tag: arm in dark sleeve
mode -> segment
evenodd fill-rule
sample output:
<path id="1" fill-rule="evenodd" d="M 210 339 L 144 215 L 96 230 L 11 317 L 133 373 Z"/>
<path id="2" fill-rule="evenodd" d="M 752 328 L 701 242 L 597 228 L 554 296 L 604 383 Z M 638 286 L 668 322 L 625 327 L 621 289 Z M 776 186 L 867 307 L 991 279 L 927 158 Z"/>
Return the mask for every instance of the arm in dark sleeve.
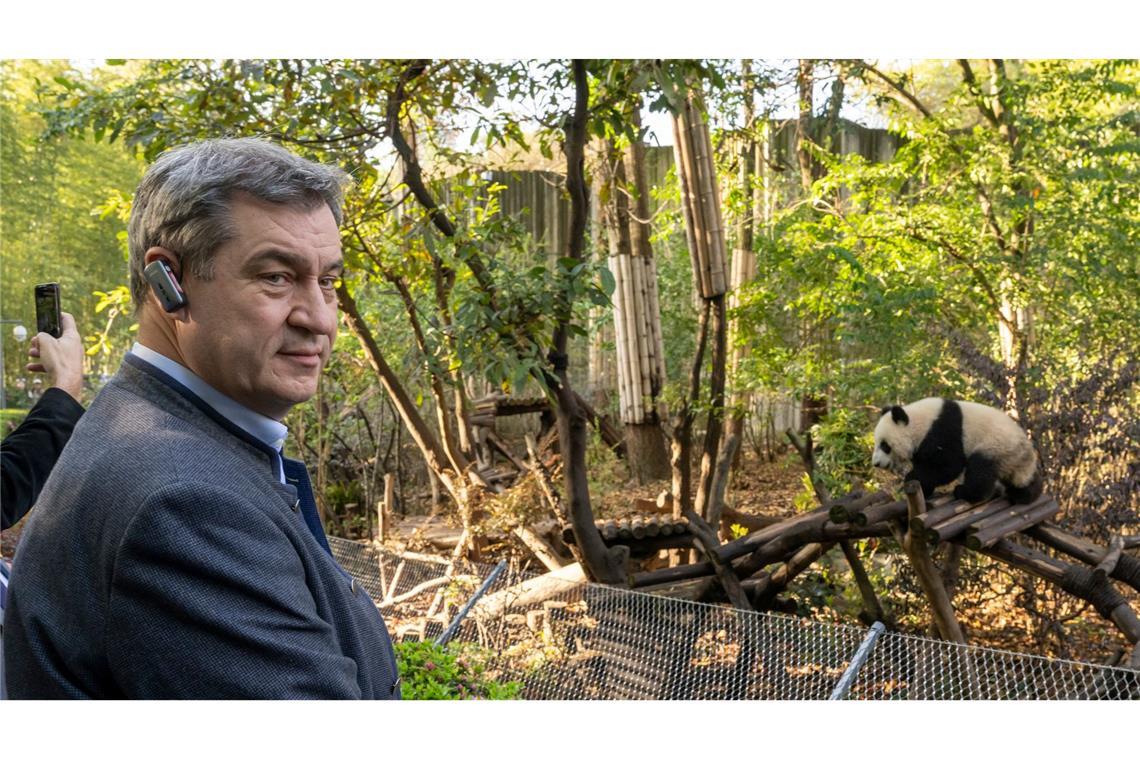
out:
<path id="1" fill-rule="evenodd" d="M 279 698 L 360 699 L 356 662 L 342 653 L 333 627 L 320 617 L 298 550 L 282 526 L 258 508 L 239 501 L 219 487 L 176 483 L 149 497 L 132 520 L 116 555 L 106 629 L 109 660 L 116 680 L 129 698 L 254 699 Z"/>
<path id="2" fill-rule="evenodd" d="M 0 442 L 0 529 L 6 529 L 20 520 L 33 505 L 83 412 L 84 408 L 66 392 L 57 388 L 48 388 L 17 429 Z"/>

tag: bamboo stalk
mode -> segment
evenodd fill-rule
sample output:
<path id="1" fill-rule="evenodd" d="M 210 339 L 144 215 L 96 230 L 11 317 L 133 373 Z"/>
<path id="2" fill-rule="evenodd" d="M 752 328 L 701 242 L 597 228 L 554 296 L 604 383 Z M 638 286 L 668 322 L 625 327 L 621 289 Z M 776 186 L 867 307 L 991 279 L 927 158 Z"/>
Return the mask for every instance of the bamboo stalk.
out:
<path id="1" fill-rule="evenodd" d="M 654 257 L 648 256 L 645 263 L 647 270 L 647 311 L 651 315 L 650 324 L 653 334 L 652 338 L 654 349 L 653 379 L 651 389 L 653 397 L 657 398 L 664 388 L 667 376 L 666 372 L 663 336 L 660 320 L 660 303 L 657 282 L 657 269 Z"/>
<path id="2" fill-rule="evenodd" d="M 700 220 L 694 217 L 693 189 L 691 185 L 691 165 L 683 113 L 673 115 L 672 122 L 674 133 L 674 151 L 676 155 L 677 172 L 681 193 L 681 205 L 685 223 L 686 238 L 691 260 L 692 270 L 697 278 L 694 299 L 699 300 L 704 288 L 701 266 L 700 249 Z"/>
<path id="3" fill-rule="evenodd" d="M 706 180 L 708 187 L 708 200 L 706 211 L 712 236 L 708 253 L 708 263 L 712 288 L 711 296 L 724 295 L 727 291 L 727 247 L 721 209 L 719 186 L 713 159 L 713 150 L 707 122 L 702 118 L 698 120 L 698 134 L 703 143 L 703 147 L 708 174 Z"/>

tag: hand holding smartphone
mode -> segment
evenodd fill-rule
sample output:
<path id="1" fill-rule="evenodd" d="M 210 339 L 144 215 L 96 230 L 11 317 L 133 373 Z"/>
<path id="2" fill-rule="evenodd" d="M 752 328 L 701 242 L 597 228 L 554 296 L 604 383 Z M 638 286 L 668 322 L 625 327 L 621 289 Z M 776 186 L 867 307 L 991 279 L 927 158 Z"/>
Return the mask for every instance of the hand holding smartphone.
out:
<path id="1" fill-rule="evenodd" d="M 62 334 L 62 322 L 60 302 L 60 287 L 58 283 L 46 283 L 35 286 L 35 296 L 37 331 L 49 334 L 54 338 L 59 339 Z"/>

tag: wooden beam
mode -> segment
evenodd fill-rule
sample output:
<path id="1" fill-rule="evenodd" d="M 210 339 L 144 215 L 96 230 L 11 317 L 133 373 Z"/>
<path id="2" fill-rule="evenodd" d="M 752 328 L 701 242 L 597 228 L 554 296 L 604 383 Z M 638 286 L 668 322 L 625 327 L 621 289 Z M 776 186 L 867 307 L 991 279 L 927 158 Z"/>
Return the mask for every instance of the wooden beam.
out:
<path id="1" fill-rule="evenodd" d="M 1099 564 L 1104 558 L 1106 549 L 1086 539 L 1072 535 L 1053 526 L 1037 525 L 1027 530 L 1025 534 L 1046 545 L 1090 565 Z M 1108 576 L 1127 584 L 1137 591 L 1140 591 L 1140 559 L 1123 553 Z"/>
<path id="2" fill-rule="evenodd" d="M 567 564 L 560 559 L 553 547 L 536 532 L 528 526 L 517 526 L 512 532 L 534 555 L 550 571 L 561 569 Z"/>
<path id="3" fill-rule="evenodd" d="M 685 515 L 689 522 L 689 527 L 698 545 L 711 562 L 717 577 L 733 605 L 739 609 L 752 611 L 753 607 L 740 584 L 740 580 L 733 570 L 730 561 L 723 559 L 716 552 L 720 545 L 715 530 L 692 509 L 687 509 Z"/>
<path id="4" fill-rule="evenodd" d="M 1100 578 L 1088 567 L 1075 565 L 1050 557 L 1040 552 L 1014 543 L 1007 538 L 980 552 L 986 554 L 1053 583 L 1068 593 L 1091 603 L 1100 614 L 1114 623 L 1133 645 L 1140 641 L 1140 620 L 1125 598 L 1104 578 Z"/>
<path id="5" fill-rule="evenodd" d="M 944 639 L 965 645 L 966 640 L 956 618 L 954 610 L 938 571 L 929 555 L 929 550 L 924 536 L 908 530 L 901 538 L 900 542 L 914 567 L 919 581 L 928 600 L 940 634 Z M 903 488 L 908 504 L 908 515 L 911 520 L 927 511 L 920 484 L 916 481 L 907 481 Z"/>
<path id="6" fill-rule="evenodd" d="M 965 540 L 968 547 L 974 550 L 990 546 L 1002 538 L 1053 517 L 1061 509 L 1054 499 L 1048 499 L 1034 507 L 1020 510 L 998 522 L 983 526 L 979 524 L 976 531 L 972 528 Z"/>

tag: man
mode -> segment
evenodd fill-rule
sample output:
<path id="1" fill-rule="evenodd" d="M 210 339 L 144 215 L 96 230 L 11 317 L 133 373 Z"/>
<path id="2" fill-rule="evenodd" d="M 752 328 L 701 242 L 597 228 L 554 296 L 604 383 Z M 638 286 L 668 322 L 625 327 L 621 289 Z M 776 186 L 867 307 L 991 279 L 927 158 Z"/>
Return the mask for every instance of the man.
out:
<path id="1" fill-rule="evenodd" d="M 287 431 L 280 421 L 291 407 L 312 397 L 338 330 L 335 288 L 343 267 L 339 235 L 342 171 L 303 160 L 265 141 L 244 139 L 203 141 L 165 154 L 148 170 L 137 191 L 129 225 L 131 292 L 139 314 L 139 341 L 81 420 L 28 522 L 14 566 L 5 638 L 5 666 L 10 697 L 215 698 L 398 698 L 397 666 L 384 622 L 366 592 L 335 563 L 328 550 L 304 466 L 279 454 Z M 175 285 L 143 270 L 158 261 Z"/>
<path id="2" fill-rule="evenodd" d="M 46 333 L 40 333 L 32 339 L 28 354 L 34 360 L 25 366 L 29 372 L 47 372 L 50 385 L 17 428 L 0 441 L 0 530 L 5 530 L 18 522 L 32 507 L 84 410 L 79 401 L 83 380 L 83 347 L 73 316 L 63 311 L 61 336 L 57 339 Z M 6 607 L 10 568 L 6 559 L 0 558 L 0 698 L 5 698 L 2 647 L 3 618 Z"/>
<path id="3" fill-rule="evenodd" d="M 40 333 L 32 339 L 29 354 L 35 360 L 25 366 L 28 371 L 47 373 L 50 385 L 17 428 L 0 442 L 0 529 L 7 529 L 19 521 L 31 508 L 84 410 L 79 401 L 83 380 L 83 347 L 74 319 L 71 314 L 64 312 L 62 316 L 62 335 L 57 339 L 46 333 Z"/>

